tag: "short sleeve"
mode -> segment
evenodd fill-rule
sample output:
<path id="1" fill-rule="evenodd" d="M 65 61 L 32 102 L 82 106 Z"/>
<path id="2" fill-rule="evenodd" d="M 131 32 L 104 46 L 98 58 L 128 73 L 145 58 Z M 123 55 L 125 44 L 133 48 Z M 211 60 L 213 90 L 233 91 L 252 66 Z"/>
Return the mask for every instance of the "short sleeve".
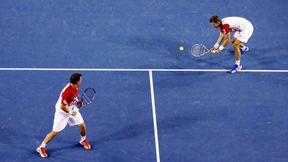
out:
<path id="1" fill-rule="evenodd" d="M 66 106 L 69 105 L 71 97 L 69 91 L 64 91 L 66 92 L 62 93 L 62 97 L 61 95 L 62 99 L 61 103 Z"/>
<path id="2" fill-rule="evenodd" d="M 220 32 L 226 34 L 230 32 L 230 25 L 228 24 L 223 24 L 221 28 L 220 27 Z"/>

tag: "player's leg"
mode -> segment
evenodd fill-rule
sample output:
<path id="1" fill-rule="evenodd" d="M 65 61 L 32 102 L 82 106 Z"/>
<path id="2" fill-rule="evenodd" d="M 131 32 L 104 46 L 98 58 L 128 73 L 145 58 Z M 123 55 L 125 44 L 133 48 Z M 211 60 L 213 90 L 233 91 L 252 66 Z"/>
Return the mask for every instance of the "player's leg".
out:
<path id="1" fill-rule="evenodd" d="M 87 129 L 85 123 L 81 123 L 80 125 L 79 123 L 80 135 L 81 135 L 80 144 L 83 145 L 83 148 L 88 150 L 91 149 L 91 146 L 86 138 L 86 131 Z"/>
<path id="2" fill-rule="evenodd" d="M 237 40 L 234 36 L 231 41 L 232 44 L 234 44 L 235 40 Z"/>
<path id="3" fill-rule="evenodd" d="M 240 56 L 241 58 L 240 46 L 244 44 L 242 43 L 238 40 L 236 39 L 233 44 L 233 46 L 232 46 L 234 51 L 236 63 L 237 63 L 238 60 L 239 62 L 238 66 L 239 64 L 240 66 Z"/>
<path id="4" fill-rule="evenodd" d="M 80 134 L 82 136 L 86 136 L 86 129 L 87 131 L 85 123 L 81 123 L 83 124 L 79 124 Z"/>
<path id="5" fill-rule="evenodd" d="M 48 156 L 47 152 L 46 154 L 46 150 L 45 148 L 48 143 L 59 133 L 55 131 L 50 131 L 52 132 L 48 133 L 39 147 L 38 146 L 36 150 L 42 158 L 47 158 Z"/>
<path id="6" fill-rule="evenodd" d="M 241 70 L 242 66 L 240 64 L 240 59 L 241 55 L 240 48 L 243 51 L 247 51 L 250 49 L 244 45 L 245 42 L 246 44 L 252 35 L 254 29 L 252 24 L 249 21 L 246 25 L 245 30 L 240 32 L 235 32 L 234 37 L 232 40 L 233 46 L 235 57 L 236 62 L 235 64 L 229 72 L 231 73 L 235 73 L 237 71 Z"/>
<path id="7" fill-rule="evenodd" d="M 232 45 L 234 51 L 235 59 L 235 63 L 234 65 L 229 72 L 232 73 L 234 73 L 240 70 L 241 70 L 242 67 L 240 63 L 241 54 L 240 50 L 240 46 L 244 44 L 236 38 L 235 37 L 232 39 L 233 45 L 233 47 Z"/>
<path id="8" fill-rule="evenodd" d="M 87 129 L 82 116 L 80 112 L 78 112 L 76 116 L 71 117 L 68 122 L 70 126 L 78 125 L 79 126 L 80 134 L 80 144 L 83 145 L 84 149 L 89 149 L 87 150 L 91 149 L 91 146 L 86 138 L 86 135 Z"/>
<path id="9" fill-rule="evenodd" d="M 59 133 L 55 131 L 51 131 L 51 132 L 47 134 L 43 141 L 43 142 L 45 145 L 45 146 Z"/>
<path id="10" fill-rule="evenodd" d="M 241 42 L 240 46 L 239 46 L 241 51 L 248 51 L 249 49 L 249 48 L 245 46 L 243 42 Z M 231 41 L 232 43 L 233 45 L 236 40 L 237 40 L 234 36 Z"/>
<path id="11" fill-rule="evenodd" d="M 68 122 L 69 116 L 67 113 L 63 112 L 59 111 L 61 112 L 56 111 L 54 116 L 53 129 L 50 133 L 48 133 L 41 144 L 36 150 L 42 158 L 47 158 L 48 156 L 48 155 L 45 148 L 48 143 L 61 131 L 65 128 Z"/>
<path id="12" fill-rule="evenodd" d="M 243 44 L 242 42 L 239 47 L 241 52 L 241 54 L 246 54 L 244 53 L 249 51 L 249 47 L 245 46 L 244 42 Z"/>

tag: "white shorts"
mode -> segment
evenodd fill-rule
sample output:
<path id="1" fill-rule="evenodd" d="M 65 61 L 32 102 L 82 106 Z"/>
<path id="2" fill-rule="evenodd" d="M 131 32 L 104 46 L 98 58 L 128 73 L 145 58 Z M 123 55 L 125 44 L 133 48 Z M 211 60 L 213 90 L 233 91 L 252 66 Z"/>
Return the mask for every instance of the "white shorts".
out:
<path id="1" fill-rule="evenodd" d="M 66 126 L 68 122 L 69 126 L 73 126 L 78 125 L 84 123 L 84 121 L 80 112 L 78 111 L 77 115 L 75 116 L 73 116 L 65 112 L 60 108 L 55 107 L 57 108 L 56 109 L 54 117 L 53 127 L 53 131 L 59 132 L 63 130 Z"/>
<path id="2" fill-rule="evenodd" d="M 244 43 L 247 43 L 251 36 L 252 36 L 254 29 L 253 25 L 249 22 L 248 21 L 246 25 L 245 23 L 245 29 L 243 31 L 239 32 L 240 31 L 235 32 L 234 37 L 235 38 L 240 41 Z"/>

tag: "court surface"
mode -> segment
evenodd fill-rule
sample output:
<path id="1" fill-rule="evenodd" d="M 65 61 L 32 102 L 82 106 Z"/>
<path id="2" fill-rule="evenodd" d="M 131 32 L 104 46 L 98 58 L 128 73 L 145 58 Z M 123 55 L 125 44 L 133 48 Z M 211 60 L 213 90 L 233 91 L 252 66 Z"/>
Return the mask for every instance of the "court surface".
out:
<path id="1" fill-rule="evenodd" d="M 287 106 L 288 102 L 288 61 L 287 57 L 288 49 L 287 14 L 288 2 L 283 0 L 269 0 L 257 1 L 239 0 L 236 5 L 233 1 L 217 1 L 159 0 L 140 1 L 124 0 L 115 1 L 99 0 L 64 0 L 54 1 L 32 0 L 26 1 L 13 0 L 0 3 L 0 94 L 1 98 L 0 129 L 0 161 L 6 162 L 55 161 L 139 162 L 288 162 L 288 111 Z M 50 159 L 41 159 L 35 150 L 52 128 L 55 104 L 63 87 L 68 83 L 70 75 L 74 72 L 83 73 L 83 82 L 80 88 L 80 94 L 87 87 L 94 87 L 97 92 L 96 101 L 81 111 L 88 129 L 87 136 L 93 149 L 88 152 L 79 145 L 79 128 L 67 126 L 46 148 Z M 251 50 L 241 57 L 243 71 L 232 75 L 225 72 L 235 63 L 231 44 L 219 55 L 209 55 L 199 58 L 189 57 L 189 48 L 196 43 L 202 43 L 209 47 L 213 46 L 219 34 L 209 23 L 209 19 L 212 15 L 227 16 L 242 16 L 251 21 L 254 26 L 254 34 L 247 44 Z M 183 53 L 177 50 L 182 43 L 186 49 Z"/>

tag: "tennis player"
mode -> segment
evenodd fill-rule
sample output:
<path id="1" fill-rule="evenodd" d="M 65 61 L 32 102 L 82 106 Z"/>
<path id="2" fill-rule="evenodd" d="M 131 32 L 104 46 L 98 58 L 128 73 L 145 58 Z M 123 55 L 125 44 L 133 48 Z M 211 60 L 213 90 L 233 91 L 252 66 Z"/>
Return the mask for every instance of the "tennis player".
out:
<path id="1" fill-rule="evenodd" d="M 57 102 L 55 106 L 55 112 L 54 119 L 53 128 L 51 132 L 47 134 L 42 143 L 36 150 L 42 158 L 47 158 L 48 156 L 45 149 L 46 145 L 61 131 L 66 127 L 67 123 L 71 126 L 78 125 L 80 129 L 80 144 L 83 145 L 84 149 L 88 150 L 92 148 L 86 138 L 86 127 L 83 119 L 79 111 L 78 110 L 82 105 L 83 103 L 77 99 L 78 91 L 78 89 L 81 83 L 82 79 L 82 75 L 78 73 L 75 73 L 71 75 L 70 79 L 70 83 L 67 84 L 62 91 Z"/>
<path id="2" fill-rule="evenodd" d="M 220 54 L 223 49 L 229 44 L 230 40 L 232 42 L 235 56 L 235 64 L 229 72 L 234 73 L 241 70 L 242 67 L 240 63 L 241 51 L 245 52 L 249 50 L 250 49 L 243 44 L 247 43 L 250 37 L 252 36 L 254 28 L 250 21 L 244 18 L 240 17 L 228 17 L 221 19 L 217 16 L 213 16 L 210 18 L 210 22 L 215 28 L 219 27 L 220 31 L 220 35 L 218 39 L 213 48 L 210 49 L 210 51 L 215 51 L 215 53 Z M 231 32 L 235 32 L 234 36 L 231 40 L 230 38 L 230 34 Z M 221 42 L 222 42 L 222 46 L 219 46 Z"/>

